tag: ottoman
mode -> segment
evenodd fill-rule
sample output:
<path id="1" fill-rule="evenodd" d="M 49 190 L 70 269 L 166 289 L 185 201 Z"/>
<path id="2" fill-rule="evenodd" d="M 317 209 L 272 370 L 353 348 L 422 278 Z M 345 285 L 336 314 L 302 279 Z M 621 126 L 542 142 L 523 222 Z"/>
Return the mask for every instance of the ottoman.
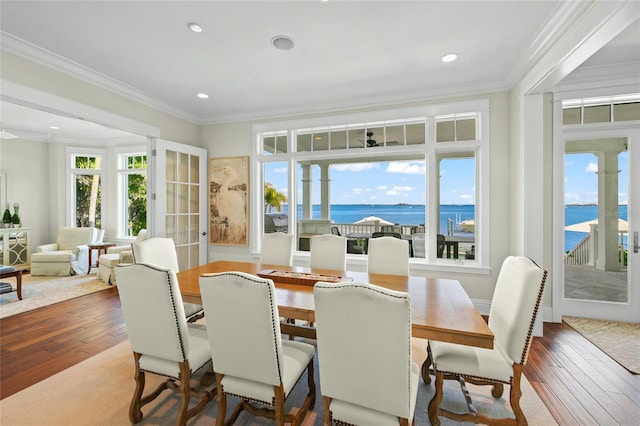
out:
<path id="1" fill-rule="evenodd" d="M 114 267 L 120 264 L 120 253 L 113 253 L 111 254 L 103 254 L 99 256 L 98 278 L 99 278 L 109 284 L 115 285 L 116 281 L 114 271 Z"/>

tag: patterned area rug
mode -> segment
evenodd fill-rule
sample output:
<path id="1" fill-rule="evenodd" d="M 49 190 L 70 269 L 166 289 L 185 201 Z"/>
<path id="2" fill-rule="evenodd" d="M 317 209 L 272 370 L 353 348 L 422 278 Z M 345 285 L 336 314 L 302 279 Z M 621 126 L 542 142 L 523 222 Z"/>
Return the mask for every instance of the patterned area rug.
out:
<path id="1" fill-rule="evenodd" d="M 563 320 L 604 352 L 632 373 L 640 374 L 640 324 L 572 317 L 564 316 Z"/>
<path id="2" fill-rule="evenodd" d="M 35 309 L 55 303 L 112 287 L 103 281 L 97 278 L 96 274 L 84 275 L 77 275 L 66 277 L 54 277 L 40 276 L 34 277 L 29 274 L 23 274 L 22 281 L 22 292 L 23 300 L 18 300 L 16 292 L 8 293 L 0 295 L 0 319 L 13 315 Z M 16 282 L 15 278 L 2 279 L 3 282 L 10 282 L 15 289 Z"/>
<path id="3" fill-rule="evenodd" d="M 0 401 L 0 423 L 13 426 L 28 425 L 129 425 L 128 414 L 129 404 L 135 385 L 133 378 L 133 360 L 129 341 L 120 344 L 22 391 Z M 170 392 L 165 392 L 156 400 L 143 409 L 144 416 L 139 425 L 175 425 L 176 414 L 180 403 L 179 397 Z M 530 425 L 550 426 L 557 424 L 529 382 L 523 376 L 521 405 Z M 513 416 L 508 407 L 509 389 L 506 385 L 503 398 L 495 399 L 489 395 L 490 387 L 468 386 L 479 412 Z M 426 385 L 420 380 L 414 425 L 429 425 L 426 407 L 433 393 L 433 385 Z M 322 403 L 317 367 L 316 370 L 316 401 L 314 410 L 305 417 L 302 426 L 319 426 L 323 424 Z M 445 402 L 449 408 L 466 407 L 459 385 L 453 381 L 445 381 Z M 307 391 L 306 376 L 295 387 L 285 404 L 288 411 L 297 410 Z M 189 421 L 189 425 L 214 425 L 216 416 L 216 399 L 199 415 Z M 235 424 L 249 426 L 273 425 L 272 421 L 256 418 L 243 413 Z M 147 389 L 153 389 L 160 381 L 157 375 L 146 374 Z M 455 425 L 459 423 L 441 417 L 442 425 Z M 228 400 L 228 413 L 232 410 L 237 400 Z M 33 409 L 34 401 L 38 401 L 37 409 Z"/>

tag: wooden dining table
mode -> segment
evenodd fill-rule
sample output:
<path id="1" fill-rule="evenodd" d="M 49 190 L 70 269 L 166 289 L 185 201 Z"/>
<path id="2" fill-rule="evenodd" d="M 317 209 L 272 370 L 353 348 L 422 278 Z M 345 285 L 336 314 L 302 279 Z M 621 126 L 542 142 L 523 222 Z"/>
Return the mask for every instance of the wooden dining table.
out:
<path id="1" fill-rule="evenodd" d="M 257 275 L 277 271 L 307 273 L 339 277 L 341 281 L 358 282 L 366 282 L 390 289 L 409 293 L 411 301 L 412 335 L 416 337 L 485 348 L 493 348 L 494 335 L 478 311 L 461 285 L 457 280 L 408 276 L 401 276 L 349 271 L 337 271 L 233 261 L 216 261 L 190 269 L 181 271 L 177 275 L 183 300 L 192 303 L 201 303 L 199 277 L 204 274 L 237 271 Z M 308 284 L 282 282 L 288 280 L 271 277 L 275 284 L 278 307 L 280 316 L 310 322 L 315 321 L 312 279 Z M 282 333 L 315 338 L 315 329 L 288 324 L 282 324 Z"/>

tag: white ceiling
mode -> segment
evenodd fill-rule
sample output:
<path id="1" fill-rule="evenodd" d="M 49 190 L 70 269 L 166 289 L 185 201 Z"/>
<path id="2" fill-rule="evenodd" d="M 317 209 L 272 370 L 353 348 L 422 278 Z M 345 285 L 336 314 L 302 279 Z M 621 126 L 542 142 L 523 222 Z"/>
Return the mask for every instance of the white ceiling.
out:
<path id="1" fill-rule="evenodd" d="M 303 1 L 14 1 L 1 0 L 0 7 L 3 49 L 20 55 L 27 51 L 45 61 L 76 70 L 77 74 L 194 123 L 201 124 L 383 105 L 444 96 L 511 89 L 532 67 L 531 60 L 544 41 L 538 36 L 549 22 L 556 22 L 565 1 Z M 617 63 L 640 62 L 640 26 L 638 20 L 582 65 L 590 69 Z M 8 129 L 34 126 L 39 117 L 27 116 L 20 106 L 2 104 L 2 126 Z M 295 39 L 295 47 L 287 52 L 274 49 L 269 40 L 281 33 Z M 439 59 L 448 52 L 458 53 L 459 60 L 445 64 Z M 194 21 L 206 28 L 202 34 L 192 33 L 186 26 Z M 97 139 L 112 137 L 103 128 Z M 207 100 L 196 98 L 198 92 L 210 94 Z M 50 132 L 48 121 L 45 128 L 30 130 Z"/>

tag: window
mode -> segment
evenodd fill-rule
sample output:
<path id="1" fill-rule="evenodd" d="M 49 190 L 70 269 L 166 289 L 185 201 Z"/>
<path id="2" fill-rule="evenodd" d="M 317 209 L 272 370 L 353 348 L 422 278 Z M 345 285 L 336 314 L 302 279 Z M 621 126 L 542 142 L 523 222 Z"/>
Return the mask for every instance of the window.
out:
<path id="1" fill-rule="evenodd" d="M 253 155 L 252 210 L 264 213 L 252 219 L 263 226 L 255 227 L 252 239 L 254 252 L 260 249 L 261 232 L 277 226 L 270 216 L 276 213 L 276 203 L 288 223 L 287 232 L 297 235 L 298 250 L 308 250 L 308 244 L 302 241 L 310 235 L 330 232 L 337 227 L 341 235 L 362 234 L 366 227 L 355 223 L 368 216 L 378 216 L 381 220 L 367 228 L 400 232 L 406 240 L 416 234 L 425 234 L 427 253 L 413 254 L 413 265 L 457 267 L 488 266 L 488 221 L 481 220 L 488 214 L 489 100 L 466 102 L 332 116 L 254 125 L 256 145 Z M 438 233 L 445 240 L 440 251 Z M 278 203 L 269 202 L 279 193 Z M 358 241 L 359 245 L 366 247 L 366 241 Z"/>
<path id="2" fill-rule="evenodd" d="M 119 212 L 119 225 L 118 234 L 125 236 L 136 236 L 140 230 L 147 228 L 147 158 L 146 153 L 142 152 L 136 153 L 126 153 L 118 155 L 118 184 Z"/>
<path id="3" fill-rule="evenodd" d="M 618 122 L 640 120 L 640 102 L 638 102 L 639 93 L 602 98 L 573 99 L 563 101 L 563 125 Z"/>
<path id="4" fill-rule="evenodd" d="M 69 156 L 70 160 L 70 185 L 71 203 L 70 222 L 73 226 L 82 227 L 94 226 L 101 229 L 102 223 L 101 213 L 102 205 L 102 163 L 103 155 L 89 152 L 80 152 L 83 150 L 76 150 L 76 152 L 71 152 Z"/>

